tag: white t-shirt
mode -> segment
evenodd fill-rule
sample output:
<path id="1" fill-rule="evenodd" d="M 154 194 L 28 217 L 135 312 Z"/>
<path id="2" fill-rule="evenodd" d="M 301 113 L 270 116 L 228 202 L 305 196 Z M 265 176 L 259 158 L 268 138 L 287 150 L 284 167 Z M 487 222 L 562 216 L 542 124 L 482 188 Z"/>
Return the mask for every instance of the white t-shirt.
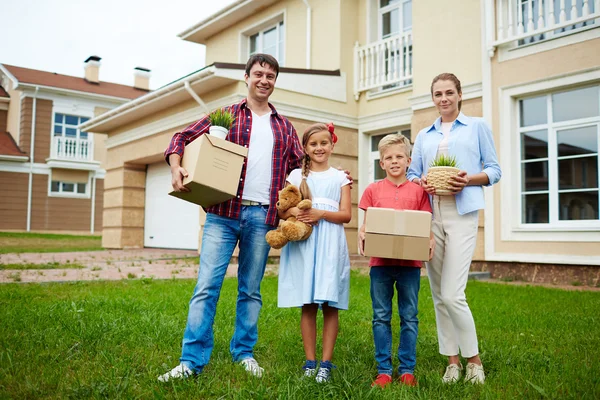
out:
<path id="1" fill-rule="evenodd" d="M 448 155 L 448 146 L 450 131 L 452 127 L 453 123 L 454 122 L 442 122 L 441 127 L 443 135 L 443 138 L 439 145 L 437 155 Z"/>
<path id="2" fill-rule="evenodd" d="M 244 188 L 242 198 L 248 200 L 269 204 L 270 200 L 270 192 L 272 169 L 272 157 L 274 141 L 272 128 L 270 123 L 271 113 L 259 116 L 252 111 L 252 123 L 248 153 Z"/>

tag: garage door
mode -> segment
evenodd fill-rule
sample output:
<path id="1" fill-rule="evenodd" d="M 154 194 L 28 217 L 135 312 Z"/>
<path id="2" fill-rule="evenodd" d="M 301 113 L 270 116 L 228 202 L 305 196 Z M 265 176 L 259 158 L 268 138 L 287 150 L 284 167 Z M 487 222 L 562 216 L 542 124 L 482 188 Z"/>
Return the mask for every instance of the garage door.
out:
<path id="1" fill-rule="evenodd" d="M 183 249 L 198 249 L 199 219 L 200 206 L 196 205 L 168 195 L 171 190 L 171 177 L 170 168 L 166 163 L 162 162 L 148 166 L 146 182 L 145 211 L 144 246 L 149 247 Z"/>

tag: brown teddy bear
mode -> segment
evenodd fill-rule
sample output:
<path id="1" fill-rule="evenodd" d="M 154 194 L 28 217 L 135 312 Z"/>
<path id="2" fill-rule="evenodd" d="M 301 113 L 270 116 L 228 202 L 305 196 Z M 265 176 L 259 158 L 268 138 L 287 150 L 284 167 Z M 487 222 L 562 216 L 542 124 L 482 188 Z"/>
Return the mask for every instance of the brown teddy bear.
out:
<path id="1" fill-rule="evenodd" d="M 279 249 L 286 245 L 289 241 L 299 241 L 307 239 L 312 232 L 312 226 L 308 224 L 299 221 L 293 216 L 284 221 L 282 219 L 277 229 L 269 231 L 266 235 L 266 241 L 273 249 Z M 276 205 L 278 210 L 283 212 L 293 207 L 297 207 L 301 210 L 311 209 L 312 205 L 312 201 L 307 199 L 303 200 L 300 192 L 297 186 L 292 185 L 288 185 L 279 192 L 279 199 Z"/>

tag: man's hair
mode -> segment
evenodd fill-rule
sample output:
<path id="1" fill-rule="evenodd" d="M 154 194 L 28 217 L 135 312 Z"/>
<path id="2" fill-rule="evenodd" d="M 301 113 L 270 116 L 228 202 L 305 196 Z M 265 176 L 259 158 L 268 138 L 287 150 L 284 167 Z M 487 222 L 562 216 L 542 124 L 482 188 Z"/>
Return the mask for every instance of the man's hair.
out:
<path id="1" fill-rule="evenodd" d="M 250 75 L 251 68 L 257 63 L 262 67 L 266 64 L 272 68 L 276 73 L 276 78 L 279 73 L 279 65 L 276 59 L 272 56 L 268 54 L 260 53 L 256 53 L 251 56 L 248 60 L 245 67 L 245 71 L 246 75 Z"/>
<path id="2" fill-rule="evenodd" d="M 378 149 L 379 151 L 380 157 L 383 157 L 383 154 L 386 149 L 393 145 L 399 144 L 404 146 L 406 153 L 407 157 L 410 157 L 411 153 L 411 149 L 412 147 L 408 138 L 404 135 L 397 133 L 399 134 L 390 134 L 381 139 L 378 145 Z"/>

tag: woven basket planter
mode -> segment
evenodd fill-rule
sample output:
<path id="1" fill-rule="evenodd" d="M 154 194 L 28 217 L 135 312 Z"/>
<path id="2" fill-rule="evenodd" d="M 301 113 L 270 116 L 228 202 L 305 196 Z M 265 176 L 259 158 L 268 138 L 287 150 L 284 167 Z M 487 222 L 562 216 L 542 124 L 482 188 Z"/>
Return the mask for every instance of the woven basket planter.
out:
<path id="1" fill-rule="evenodd" d="M 457 176 L 460 170 L 454 167 L 441 166 L 437 167 L 429 167 L 427 175 L 427 184 L 436 188 L 436 195 L 449 195 L 453 194 L 452 189 L 451 191 L 452 186 L 448 182 L 452 176 Z"/>

